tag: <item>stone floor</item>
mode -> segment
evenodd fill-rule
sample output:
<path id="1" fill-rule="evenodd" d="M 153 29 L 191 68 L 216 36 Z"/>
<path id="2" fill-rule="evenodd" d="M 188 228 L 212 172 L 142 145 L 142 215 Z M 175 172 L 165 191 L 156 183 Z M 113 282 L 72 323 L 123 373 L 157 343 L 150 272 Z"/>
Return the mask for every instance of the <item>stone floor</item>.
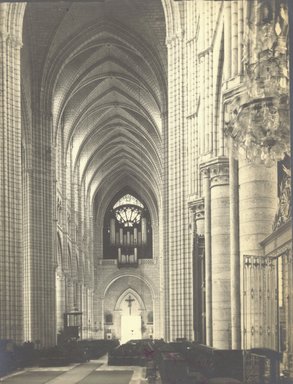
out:
<path id="1" fill-rule="evenodd" d="M 98 360 L 93 360 L 87 363 L 81 364 L 77 364 L 66 367 L 30 368 L 20 372 L 15 373 L 1 379 L 0 382 L 12 384 L 94 384 L 142 384 L 147 382 L 145 378 L 145 369 L 141 367 L 131 366 L 108 366 L 106 355 L 104 357 Z"/>

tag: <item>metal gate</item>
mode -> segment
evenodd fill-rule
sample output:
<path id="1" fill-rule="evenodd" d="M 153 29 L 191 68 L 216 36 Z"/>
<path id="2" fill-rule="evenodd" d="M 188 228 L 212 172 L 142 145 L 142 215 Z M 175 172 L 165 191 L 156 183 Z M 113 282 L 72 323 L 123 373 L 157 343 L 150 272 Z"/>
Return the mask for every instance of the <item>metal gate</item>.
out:
<path id="1" fill-rule="evenodd" d="M 278 280 L 278 257 L 250 256 L 245 255 L 243 269 L 243 348 L 247 350 L 253 348 L 269 348 L 275 350 L 279 350 L 279 313 L 278 309 L 279 305 Z"/>

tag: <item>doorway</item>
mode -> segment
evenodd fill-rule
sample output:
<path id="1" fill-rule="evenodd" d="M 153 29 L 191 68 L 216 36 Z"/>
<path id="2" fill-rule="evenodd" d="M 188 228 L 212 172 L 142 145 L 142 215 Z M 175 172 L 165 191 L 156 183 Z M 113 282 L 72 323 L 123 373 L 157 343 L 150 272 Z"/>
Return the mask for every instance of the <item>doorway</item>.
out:
<path id="1" fill-rule="evenodd" d="M 127 290 L 121 297 L 120 303 L 121 325 L 120 341 L 122 344 L 132 339 L 142 339 L 142 308 L 143 306 L 141 298 L 136 293 L 131 290 Z"/>
<path id="2" fill-rule="evenodd" d="M 141 316 L 135 315 L 130 315 L 132 316 L 126 315 L 122 315 L 121 318 L 121 344 L 123 344 L 130 340 L 136 339 L 140 339 L 142 338 L 141 327 Z"/>

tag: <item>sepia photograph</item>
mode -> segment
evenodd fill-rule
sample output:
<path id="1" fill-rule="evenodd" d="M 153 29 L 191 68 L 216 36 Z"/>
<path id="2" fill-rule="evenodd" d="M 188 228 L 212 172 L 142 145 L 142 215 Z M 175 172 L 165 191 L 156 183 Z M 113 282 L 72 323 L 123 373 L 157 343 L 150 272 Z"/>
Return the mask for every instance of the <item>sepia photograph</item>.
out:
<path id="1" fill-rule="evenodd" d="M 293 384 L 293 301 L 291 139 L 290 113 L 293 109 L 293 86 L 290 81 L 293 58 L 293 0 L 30 0 L 0 0 L 0 383 L 17 384 Z"/>

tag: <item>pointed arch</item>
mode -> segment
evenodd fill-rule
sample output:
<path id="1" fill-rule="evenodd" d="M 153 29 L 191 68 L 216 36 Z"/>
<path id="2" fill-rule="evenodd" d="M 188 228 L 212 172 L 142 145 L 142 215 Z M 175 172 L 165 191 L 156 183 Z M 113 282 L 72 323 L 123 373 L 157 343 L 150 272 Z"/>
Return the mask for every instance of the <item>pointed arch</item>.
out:
<path id="1" fill-rule="evenodd" d="M 101 286 L 99 291 L 104 293 L 103 294 L 103 298 L 105 298 L 110 288 L 117 280 L 132 277 L 137 279 L 141 281 L 149 290 L 151 294 L 152 299 L 154 300 L 156 296 L 154 287 L 154 283 L 151 281 L 145 276 L 138 275 L 134 273 L 129 273 L 116 271 L 113 276 L 113 274 L 109 276 L 109 277 Z"/>
<path id="2" fill-rule="evenodd" d="M 116 303 L 114 308 L 115 308 L 116 311 L 121 310 L 122 303 L 124 302 L 124 301 L 129 295 L 134 297 L 137 301 L 139 303 L 140 309 L 141 310 L 146 310 L 146 307 L 144 302 L 138 292 L 131 288 L 128 288 L 121 294 Z"/>

